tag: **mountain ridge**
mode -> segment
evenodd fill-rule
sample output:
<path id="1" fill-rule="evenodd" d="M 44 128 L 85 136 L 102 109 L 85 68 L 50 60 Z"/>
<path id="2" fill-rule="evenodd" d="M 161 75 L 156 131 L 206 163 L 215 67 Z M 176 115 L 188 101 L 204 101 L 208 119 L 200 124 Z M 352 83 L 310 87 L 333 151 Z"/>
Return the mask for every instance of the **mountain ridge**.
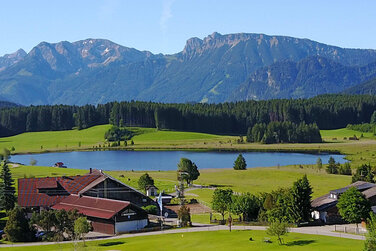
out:
<path id="1" fill-rule="evenodd" d="M 71 42 L 63 41 L 56 43 L 41 42 L 26 55 L 16 62 L 5 67 L 0 73 L 0 97 L 10 101 L 26 105 L 31 104 L 73 104 L 82 105 L 87 103 L 95 104 L 118 100 L 135 100 L 165 102 L 202 102 L 217 103 L 229 100 L 230 95 L 234 101 L 241 100 L 232 94 L 258 70 L 282 61 L 288 60 L 294 62 L 298 62 L 306 58 L 318 56 L 347 67 L 362 67 L 376 61 L 376 50 L 364 49 L 349 49 L 326 45 L 315 41 L 284 36 L 269 36 L 264 34 L 246 33 L 239 33 L 223 35 L 215 32 L 204 38 L 192 38 L 188 39 L 182 51 L 177 53 L 168 55 L 158 54 L 126 47 L 105 39 L 88 39 Z M 348 87 L 346 83 L 339 86 L 338 90 L 342 91 Z M 363 81 L 368 79 L 358 77 Z"/>

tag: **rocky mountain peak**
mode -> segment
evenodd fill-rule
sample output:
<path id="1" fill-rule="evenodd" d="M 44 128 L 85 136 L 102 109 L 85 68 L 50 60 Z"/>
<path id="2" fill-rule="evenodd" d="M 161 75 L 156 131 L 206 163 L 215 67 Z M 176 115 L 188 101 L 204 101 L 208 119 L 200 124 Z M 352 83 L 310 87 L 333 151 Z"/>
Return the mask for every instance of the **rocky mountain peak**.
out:
<path id="1" fill-rule="evenodd" d="M 20 49 L 15 52 L 10 54 L 6 54 L 2 57 L 0 57 L 0 71 L 1 71 L 10 66 L 17 63 L 23 59 L 27 54 L 23 49 Z"/>

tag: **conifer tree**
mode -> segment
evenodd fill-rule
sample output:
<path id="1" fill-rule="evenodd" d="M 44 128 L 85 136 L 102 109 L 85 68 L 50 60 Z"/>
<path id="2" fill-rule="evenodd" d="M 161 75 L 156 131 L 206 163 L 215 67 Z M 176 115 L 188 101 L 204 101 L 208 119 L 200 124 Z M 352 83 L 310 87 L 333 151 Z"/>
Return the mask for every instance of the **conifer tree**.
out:
<path id="1" fill-rule="evenodd" d="M 300 180 L 299 178 L 296 182 L 295 181 L 291 190 L 291 204 L 290 208 L 291 212 L 291 220 L 296 223 L 309 221 L 310 217 L 311 209 L 311 202 L 312 188 L 306 175 L 304 175 Z"/>
<path id="2" fill-rule="evenodd" d="M 0 174 L 0 180 L 1 178 L 0 185 L 0 208 L 7 211 L 11 210 L 14 208 L 16 201 L 15 192 L 14 181 L 12 178 L 12 176 L 6 160 L 4 160 L 2 170 Z"/>
<path id="3" fill-rule="evenodd" d="M 236 160 L 235 160 L 233 168 L 236 170 L 246 170 L 246 162 L 243 156 L 241 155 L 243 154 L 239 154 Z"/>

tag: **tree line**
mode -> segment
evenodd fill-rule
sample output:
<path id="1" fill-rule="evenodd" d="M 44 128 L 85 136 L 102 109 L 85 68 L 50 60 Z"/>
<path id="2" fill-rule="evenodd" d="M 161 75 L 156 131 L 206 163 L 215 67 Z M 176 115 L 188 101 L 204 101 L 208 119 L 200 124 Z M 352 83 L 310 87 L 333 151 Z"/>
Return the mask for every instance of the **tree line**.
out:
<path id="1" fill-rule="evenodd" d="M 322 142 L 320 131 L 316 124 L 308 124 L 308 125 L 303 122 L 297 124 L 287 121 L 281 122 L 275 121 L 268 124 L 260 123 L 255 124 L 253 127 L 249 127 L 247 133 L 247 142 L 261 142 L 266 144 L 279 143 L 318 143 Z"/>
<path id="2" fill-rule="evenodd" d="M 78 106 L 58 105 L 51 105 L 5 108 L 0 110 L 0 136 L 9 136 L 24 132 L 65 130 L 75 128 L 82 129 L 97 125 L 110 123 L 118 127 L 129 126 L 151 127 L 155 128 L 223 134 L 242 135 L 247 134 L 248 128 L 252 128 L 257 124 L 263 124 L 267 125 L 273 122 L 290 122 L 298 126 L 302 123 L 309 125 L 316 124 L 319 129 L 327 129 L 342 128 L 350 124 L 369 123 L 372 115 L 376 109 L 376 96 L 364 95 L 323 95 L 308 99 L 282 99 L 258 101 L 248 101 L 231 103 L 209 104 L 168 104 L 136 101 L 124 102 L 111 102 L 106 104 Z"/>

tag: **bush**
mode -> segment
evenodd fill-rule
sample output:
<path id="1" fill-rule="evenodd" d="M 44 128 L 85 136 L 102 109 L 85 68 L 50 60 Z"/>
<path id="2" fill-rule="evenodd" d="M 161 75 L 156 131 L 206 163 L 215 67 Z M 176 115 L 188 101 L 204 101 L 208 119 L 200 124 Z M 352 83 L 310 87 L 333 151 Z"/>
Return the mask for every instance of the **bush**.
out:
<path id="1" fill-rule="evenodd" d="M 143 211 L 144 210 L 149 214 L 151 214 L 156 215 L 157 213 L 157 206 L 153 205 L 150 205 L 142 207 Z"/>

